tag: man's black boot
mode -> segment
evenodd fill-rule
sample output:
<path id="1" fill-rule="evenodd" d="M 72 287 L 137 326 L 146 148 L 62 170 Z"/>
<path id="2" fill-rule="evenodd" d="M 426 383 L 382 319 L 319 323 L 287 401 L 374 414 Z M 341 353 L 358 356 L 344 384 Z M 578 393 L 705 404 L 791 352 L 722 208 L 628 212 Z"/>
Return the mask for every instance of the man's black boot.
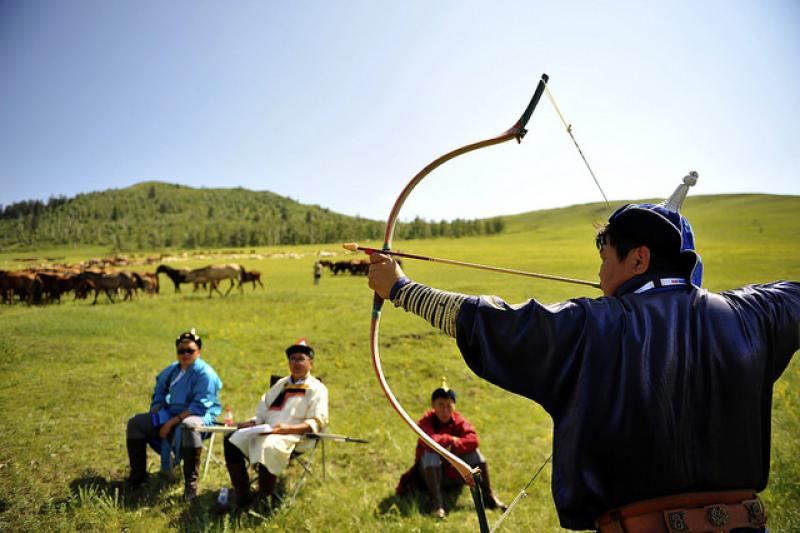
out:
<path id="1" fill-rule="evenodd" d="M 135 488 L 146 482 L 148 477 L 147 470 L 146 449 L 147 445 L 145 439 L 127 439 L 126 442 L 130 467 L 130 474 L 125 483 L 130 487 Z"/>
<path id="2" fill-rule="evenodd" d="M 198 448 L 183 448 L 184 458 L 183 470 L 185 483 L 184 496 L 185 500 L 190 501 L 196 498 L 197 494 L 198 483 L 203 447 Z"/>

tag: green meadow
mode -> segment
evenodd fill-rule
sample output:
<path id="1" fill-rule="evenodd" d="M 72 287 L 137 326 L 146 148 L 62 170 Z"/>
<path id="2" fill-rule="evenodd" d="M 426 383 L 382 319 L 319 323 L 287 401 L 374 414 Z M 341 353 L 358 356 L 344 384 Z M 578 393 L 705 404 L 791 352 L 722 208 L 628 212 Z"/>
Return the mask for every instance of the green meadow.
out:
<path id="1" fill-rule="evenodd" d="M 419 500 L 393 496 L 398 477 L 412 464 L 416 438 L 388 405 L 373 373 L 368 342 L 372 294 L 364 277 L 324 273 L 320 285 L 313 285 L 312 266 L 322 250 L 340 252 L 334 245 L 257 248 L 272 257 L 234 261 L 261 273 L 266 287 L 212 298 L 185 285 L 180 295 L 163 275 L 160 295 L 116 303 L 66 300 L 62 304 L 45 306 L 0 305 L 0 401 L 6 418 L 0 428 L 0 531 L 37 531 L 284 530 L 291 531 L 478 531 L 477 521 L 468 490 L 452 496 L 446 521 L 433 520 Z M 211 511 L 219 489 L 230 484 L 223 464 L 212 464 L 193 504 L 182 502 L 182 475 L 152 476 L 149 486 L 132 494 L 121 487 L 128 471 L 124 437 L 127 418 L 147 409 L 156 374 L 174 359 L 174 337 L 192 326 L 204 337 L 203 357 L 215 368 L 223 381 L 222 404 L 231 406 L 236 420 L 251 417 L 271 375 L 287 373 L 284 347 L 305 336 L 317 351 L 314 370 L 330 390 L 331 424 L 327 431 L 370 440 L 368 444 L 327 443 L 325 481 L 317 457 L 317 476 L 306 483 L 293 507 L 280 507 L 270 515 L 215 516 Z M 444 374 L 458 394 L 458 409 L 477 426 L 497 494 L 508 504 L 551 453 L 551 420 L 538 405 L 480 380 L 463 364 L 453 341 L 413 316 L 387 305 L 383 310 L 381 344 L 385 376 L 400 402 L 415 419 L 429 406 L 429 395 Z M 691 197 L 683 210 L 694 227 L 705 266 L 704 286 L 713 292 L 780 279 L 800 280 L 800 197 L 753 195 Z M 502 235 L 394 242 L 396 250 L 498 265 L 595 281 L 599 263 L 593 241 L 594 227 L 609 215 L 603 204 L 592 204 L 505 217 L 506 228 Z M 796 357 L 775 386 L 772 422 L 772 464 L 769 486 L 763 495 L 770 511 L 770 531 L 800 531 L 800 358 Z M 408 276 L 441 288 L 475 294 L 496 294 L 513 303 L 532 298 L 549 303 L 580 296 L 599 297 L 596 289 L 410 261 L 404 262 Z M 558 521 L 550 494 L 550 465 L 546 466 L 504 523 L 500 531 L 559 531 Z M 0 253 L 0 269 L 21 268 L 20 257 L 62 257 L 75 261 L 108 254 L 109 249 L 67 248 Z M 170 264 L 176 267 L 233 261 L 198 259 Z M 150 473 L 158 471 L 158 456 L 148 451 Z M 490 526 L 499 519 L 500 511 L 487 511 Z M 287 472 L 290 481 L 299 475 L 296 465 Z M 213 451 L 222 459 L 222 446 Z"/>

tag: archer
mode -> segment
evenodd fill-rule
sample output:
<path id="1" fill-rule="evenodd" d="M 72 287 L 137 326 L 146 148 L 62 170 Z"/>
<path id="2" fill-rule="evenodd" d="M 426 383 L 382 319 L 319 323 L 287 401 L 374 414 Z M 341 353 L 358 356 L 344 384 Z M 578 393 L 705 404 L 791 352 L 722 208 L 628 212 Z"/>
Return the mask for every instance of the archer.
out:
<path id="1" fill-rule="evenodd" d="M 782 281 L 713 294 L 701 288 L 702 262 L 695 250 L 693 230 L 679 210 L 688 189 L 697 179 L 693 172 L 664 204 L 628 204 L 616 210 L 595 237 L 601 260 L 599 275 L 602 298 L 576 298 L 550 306 L 532 300 L 514 307 L 497 298 L 445 292 L 408 279 L 389 255 L 372 253 L 368 284 L 381 297 L 418 315 L 456 340 L 464 360 L 477 375 L 503 388 L 536 401 L 550 414 L 554 424 L 552 492 L 562 527 L 579 530 L 596 529 L 602 532 L 765 531 L 766 513 L 756 494 L 766 488 L 769 470 L 770 416 L 773 385 L 800 346 L 800 283 Z"/>

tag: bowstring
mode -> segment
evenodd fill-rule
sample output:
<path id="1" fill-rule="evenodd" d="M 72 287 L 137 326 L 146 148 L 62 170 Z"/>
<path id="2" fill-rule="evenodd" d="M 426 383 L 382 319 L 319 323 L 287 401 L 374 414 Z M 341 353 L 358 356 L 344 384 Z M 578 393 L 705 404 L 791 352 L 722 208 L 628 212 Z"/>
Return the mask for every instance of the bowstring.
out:
<path id="1" fill-rule="evenodd" d="M 547 83 L 544 87 L 547 95 L 561 121 L 574 144 L 585 165 L 603 198 L 607 208 L 611 212 L 612 210 L 608 199 L 605 193 L 574 135 L 572 132 L 572 124 L 567 122 L 556 101 Z M 552 459 L 552 452 L 533 475 L 527 484 L 521 490 L 491 529 L 489 533 L 494 533 L 500 527 L 503 522 L 519 502 L 528 495 L 527 490 L 535 480 L 544 468 Z"/>
<path id="2" fill-rule="evenodd" d="M 549 87 L 549 84 L 545 84 L 545 90 L 549 99 L 565 128 L 572 140 L 590 174 L 602 196 L 610 213 L 612 210 L 609 201 L 588 161 L 578 143 L 572 131 L 572 124 L 567 122 L 558 105 Z"/>
<path id="3" fill-rule="evenodd" d="M 491 527 L 490 533 L 494 533 L 521 500 L 528 495 L 527 490 L 531 485 L 547 464 L 552 458 L 552 452 L 533 475 L 525 487 L 520 490 L 520 491 L 492 528 Z"/>

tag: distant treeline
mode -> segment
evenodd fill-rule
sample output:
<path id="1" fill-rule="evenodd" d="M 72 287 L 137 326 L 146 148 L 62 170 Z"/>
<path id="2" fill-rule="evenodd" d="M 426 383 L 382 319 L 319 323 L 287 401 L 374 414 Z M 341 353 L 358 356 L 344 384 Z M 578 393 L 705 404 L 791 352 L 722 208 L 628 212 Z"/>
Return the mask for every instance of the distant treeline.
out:
<path id="1" fill-rule="evenodd" d="M 316 205 L 306 205 L 270 192 L 251 191 L 242 188 L 226 189 L 199 189 L 157 182 L 146 182 L 123 189 L 81 194 L 74 197 L 51 197 L 48 201 L 28 200 L 0 207 L 0 247 L 38 247 L 46 245 L 93 245 L 108 246 L 115 250 L 278 245 L 344 242 L 350 240 L 379 240 L 383 237 L 384 222 L 342 215 Z M 417 217 L 412 223 L 398 223 L 395 238 L 408 239 L 498 234 L 505 229 L 505 222 L 499 218 L 480 220 L 427 221 Z"/>

